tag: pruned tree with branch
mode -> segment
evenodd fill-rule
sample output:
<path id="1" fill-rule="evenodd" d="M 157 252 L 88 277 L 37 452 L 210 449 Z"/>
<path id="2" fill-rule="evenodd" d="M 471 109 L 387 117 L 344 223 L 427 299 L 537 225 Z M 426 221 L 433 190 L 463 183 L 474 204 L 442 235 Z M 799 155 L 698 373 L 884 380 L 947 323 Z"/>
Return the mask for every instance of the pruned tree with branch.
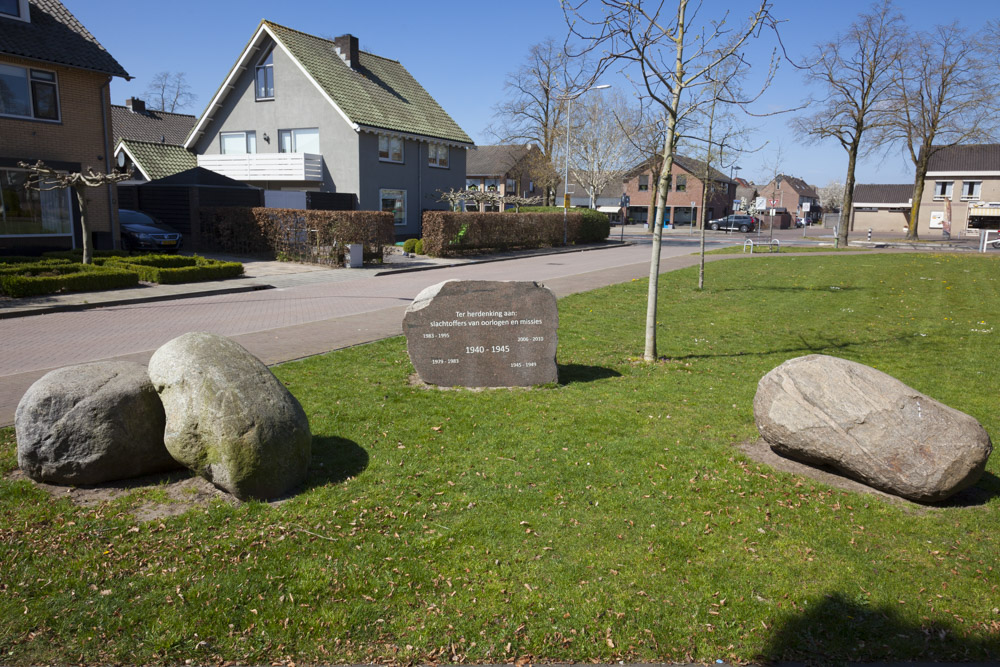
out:
<path id="1" fill-rule="evenodd" d="M 646 2 L 638 0 L 564 0 L 563 9 L 571 34 L 583 40 L 587 45 L 585 52 L 601 52 L 602 56 L 596 68 L 598 74 L 611 66 L 620 65 L 636 73 L 641 94 L 662 110 L 665 122 L 665 134 L 662 151 L 663 163 L 656 191 L 656 211 L 648 289 L 644 359 L 651 362 L 657 359 L 656 338 L 658 282 L 663 220 L 668 185 L 678 141 L 678 127 L 699 104 L 694 93 L 711 82 L 711 72 L 721 63 L 733 58 L 748 67 L 741 54 L 744 45 L 767 28 L 773 29 L 776 25 L 767 0 L 761 0 L 759 7 L 745 21 L 734 27 L 728 22 L 728 12 L 697 25 L 698 15 L 707 10 L 698 2 L 689 15 L 688 0 Z"/>
<path id="2" fill-rule="evenodd" d="M 596 94 L 584 97 L 581 105 L 582 109 L 578 112 L 579 124 L 574 123 L 570 144 L 570 160 L 576 181 L 589 195 L 591 208 L 596 207 L 596 200 L 604 189 L 616 181 L 620 183 L 623 175 L 636 161 L 638 153 L 634 150 L 628 136 L 629 132 L 622 120 L 630 116 L 626 99 L 619 93 L 605 94 L 600 90 Z"/>
<path id="3" fill-rule="evenodd" d="M 891 119 L 888 104 L 893 92 L 893 78 L 898 68 L 906 36 L 903 27 L 903 20 L 890 0 L 883 0 L 873 6 L 869 12 L 859 15 L 846 32 L 830 42 L 817 45 L 815 59 L 808 65 L 807 78 L 821 87 L 825 95 L 813 113 L 793 121 L 793 127 L 800 136 L 812 141 L 835 139 L 847 153 L 848 161 L 837 241 L 837 247 L 847 245 L 857 160 L 871 149 L 873 142 L 865 143 L 866 133 L 887 129 Z"/>
<path id="4" fill-rule="evenodd" d="M 87 215 L 87 201 L 86 192 L 87 188 L 105 187 L 130 178 L 132 174 L 131 167 L 127 173 L 116 172 L 108 173 L 96 172 L 88 166 L 86 173 L 59 171 L 49 167 L 40 160 L 33 164 L 18 161 L 18 166 L 28 171 L 25 188 L 42 192 L 70 188 L 75 194 L 80 211 L 83 251 L 83 264 L 90 264 L 93 260 L 91 232 Z"/>
<path id="5" fill-rule="evenodd" d="M 917 239 L 920 208 L 929 161 L 937 152 L 960 144 L 985 142 L 994 138 L 1000 123 L 995 109 L 996 89 L 999 82 L 996 66 L 988 60 L 996 53 L 995 44 L 981 41 L 980 36 L 954 24 L 939 26 L 927 33 L 919 33 L 907 43 L 905 53 L 895 62 L 894 85 L 891 90 L 888 134 L 890 139 L 902 142 L 906 153 L 916 168 L 907 238 Z"/>

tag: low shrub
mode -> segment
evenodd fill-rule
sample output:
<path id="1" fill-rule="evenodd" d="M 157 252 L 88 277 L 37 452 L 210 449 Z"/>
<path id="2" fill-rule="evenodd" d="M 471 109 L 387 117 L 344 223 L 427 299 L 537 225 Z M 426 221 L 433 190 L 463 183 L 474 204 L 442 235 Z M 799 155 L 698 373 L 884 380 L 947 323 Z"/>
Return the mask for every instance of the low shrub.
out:
<path id="1" fill-rule="evenodd" d="M 40 256 L 15 256 L 0 256 L 0 266 L 7 265 L 32 263 L 43 260 L 44 258 Z"/>
<path id="2" fill-rule="evenodd" d="M 76 264 L 70 260 L 60 259 L 42 259 L 36 258 L 32 261 L 29 257 L 29 261 L 18 263 L 9 263 L 11 264 L 0 263 L 0 275 L 10 275 L 21 274 L 35 269 L 40 270 L 52 267 L 76 266 Z"/>
<path id="3" fill-rule="evenodd" d="M 162 284 L 177 284 L 234 278 L 242 275 L 245 270 L 241 262 L 224 262 L 197 256 L 189 256 L 152 255 L 126 258 L 114 260 L 114 265 L 136 273 L 141 281 Z"/>
<path id="4" fill-rule="evenodd" d="M 605 240 L 610 234 L 610 219 L 607 214 L 593 209 L 583 208 L 571 209 L 571 212 L 580 214 L 582 218 L 579 235 L 575 242 L 582 243 L 599 242 Z M 521 211 L 530 212 L 563 212 L 563 207 L 551 207 L 538 206 L 536 207 L 521 207 Z"/>
<path id="5" fill-rule="evenodd" d="M 36 266 L 25 269 L 16 274 L 0 275 L 0 292 L 14 298 L 51 294 L 60 292 L 87 291 L 94 291 L 137 286 L 139 278 L 135 272 L 125 268 L 113 267 L 102 267 L 78 264 Z"/>
<path id="6" fill-rule="evenodd" d="M 414 245 L 414 249 L 412 252 L 419 255 L 424 255 L 424 243 L 423 239 L 418 239 Z"/>
<path id="7" fill-rule="evenodd" d="M 499 251 L 517 248 L 533 248 L 562 245 L 565 225 L 567 240 L 571 243 L 579 241 L 582 224 L 581 215 L 577 212 L 570 213 L 564 222 L 563 213 L 537 212 L 525 212 L 484 213 L 468 212 L 426 211 L 423 217 L 423 232 L 424 250 L 431 256 L 451 256 L 472 252 Z"/>
<path id="8" fill-rule="evenodd" d="M 404 252 L 409 253 L 414 253 L 418 239 L 411 238 L 404 241 L 403 246 Z"/>
<path id="9" fill-rule="evenodd" d="M 77 249 L 62 251 L 49 251 L 42 254 L 43 258 L 52 258 L 67 259 L 78 262 L 81 261 L 83 254 L 83 249 Z M 93 258 L 126 257 L 130 255 L 130 251 L 120 250 L 97 250 L 93 252 Z"/>

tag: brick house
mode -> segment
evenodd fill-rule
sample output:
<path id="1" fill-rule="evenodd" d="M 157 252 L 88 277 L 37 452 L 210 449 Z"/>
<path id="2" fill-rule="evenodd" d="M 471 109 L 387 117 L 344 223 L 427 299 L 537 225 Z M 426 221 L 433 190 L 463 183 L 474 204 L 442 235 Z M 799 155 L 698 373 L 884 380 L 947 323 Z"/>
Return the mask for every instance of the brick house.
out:
<path id="1" fill-rule="evenodd" d="M 664 225 L 700 227 L 699 223 L 731 214 L 737 183 L 713 167 L 709 171 L 709 193 L 705 211 L 699 213 L 704 187 L 705 162 L 677 154 L 674 159 L 664 215 Z M 652 214 L 653 198 L 656 188 L 656 176 L 653 170 L 653 160 L 647 160 L 629 171 L 623 179 L 623 191 L 629 198 L 628 221 L 634 223 L 648 223 Z"/>
<path id="2" fill-rule="evenodd" d="M 790 226 L 796 218 L 806 217 L 812 220 L 820 219 L 821 213 L 818 194 L 815 188 L 799 178 L 782 174 L 779 174 L 775 179 L 765 185 L 758 187 L 758 196 L 767 199 L 767 209 L 774 209 L 778 215 L 775 219 L 775 224 L 784 227 Z M 808 212 L 803 209 L 803 204 L 808 204 Z"/>
<path id="3" fill-rule="evenodd" d="M 888 232 L 905 234 L 910 214 L 913 190 L 913 184 L 857 184 L 854 189 L 850 230 L 863 233 L 870 229 L 874 232 Z"/>
<path id="4" fill-rule="evenodd" d="M 19 161 L 33 163 L 40 160 L 57 169 L 76 172 L 91 167 L 98 171 L 112 170 L 112 139 L 110 116 L 110 82 L 113 77 L 131 78 L 122 67 L 58 0 L 8 0 L 0 3 L 0 203 L 0 251 L 11 253 L 79 247 L 82 242 L 78 209 L 69 189 L 44 192 L 24 190 L 26 172 L 17 166 Z M 116 188 L 112 185 L 105 188 L 87 188 L 88 223 L 94 234 L 95 247 L 112 248 L 118 239 Z"/>
<path id="5" fill-rule="evenodd" d="M 502 195 L 513 194 L 528 197 L 541 196 L 541 189 L 536 187 L 529 175 L 532 160 L 540 158 L 541 152 L 534 144 L 484 145 L 468 149 L 466 163 L 466 189 L 476 189 L 486 191 L 495 191 Z M 465 205 L 467 210 L 473 211 L 486 206 L 469 202 Z"/>

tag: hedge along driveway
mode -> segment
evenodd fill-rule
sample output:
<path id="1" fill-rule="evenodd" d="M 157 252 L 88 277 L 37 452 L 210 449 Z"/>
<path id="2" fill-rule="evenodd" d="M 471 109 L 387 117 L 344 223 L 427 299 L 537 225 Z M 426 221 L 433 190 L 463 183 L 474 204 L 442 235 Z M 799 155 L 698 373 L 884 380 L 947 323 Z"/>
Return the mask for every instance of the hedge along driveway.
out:
<path id="1" fill-rule="evenodd" d="M 607 215 L 595 212 L 588 216 L 575 212 L 564 217 L 563 213 L 545 212 L 518 212 L 486 213 L 439 211 L 426 211 L 423 216 L 422 231 L 425 251 L 432 256 L 452 256 L 470 252 L 505 250 L 515 248 L 534 248 L 563 245 L 564 234 L 568 243 L 585 243 L 605 240 L 610 232 Z"/>

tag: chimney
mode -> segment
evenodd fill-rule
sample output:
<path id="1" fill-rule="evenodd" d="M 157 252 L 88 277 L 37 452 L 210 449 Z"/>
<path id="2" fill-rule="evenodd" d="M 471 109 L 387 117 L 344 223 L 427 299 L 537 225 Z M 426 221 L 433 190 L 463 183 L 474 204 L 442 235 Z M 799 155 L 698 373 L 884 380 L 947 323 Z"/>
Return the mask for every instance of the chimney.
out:
<path id="1" fill-rule="evenodd" d="M 146 113 L 146 106 L 144 101 L 140 99 L 136 98 L 128 98 L 126 101 L 126 105 L 129 110 L 133 113 Z"/>
<path id="2" fill-rule="evenodd" d="M 358 57 L 359 50 L 358 43 L 358 38 L 350 34 L 345 34 L 334 39 L 334 44 L 339 54 L 350 68 L 357 70 L 359 66 Z"/>

